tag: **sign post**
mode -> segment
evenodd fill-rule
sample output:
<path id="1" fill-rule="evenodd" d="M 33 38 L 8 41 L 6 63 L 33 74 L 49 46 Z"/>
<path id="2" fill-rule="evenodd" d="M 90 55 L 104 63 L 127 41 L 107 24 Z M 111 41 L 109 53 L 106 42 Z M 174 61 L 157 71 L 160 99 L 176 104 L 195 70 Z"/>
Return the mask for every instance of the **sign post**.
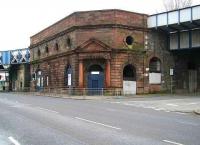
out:
<path id="1" fill-rule="evenodd" d="M 69 95 L 73 94 L 72 93 L 72 89 L 71 91 L 72 87 L 71 89 L 72 81 L 72 77 L 71 73 L 68 73 L 68 81 L 67 81 L 69 88 Z"/>
<path id="2" fill-rule="evenodd" d="M 170 68 L 170 72 L 171 82 L 171 90 L 170 88 L 171 91 L 171 95 L 173 92 L 173 81 L 174 69 Z"/>

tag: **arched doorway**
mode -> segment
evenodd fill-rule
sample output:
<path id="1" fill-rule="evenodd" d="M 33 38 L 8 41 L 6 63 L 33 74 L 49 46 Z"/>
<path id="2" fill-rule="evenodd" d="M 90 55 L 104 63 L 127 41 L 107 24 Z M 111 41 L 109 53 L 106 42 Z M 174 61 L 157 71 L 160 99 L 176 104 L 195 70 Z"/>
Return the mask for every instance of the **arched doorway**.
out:
<path id="1" fill-rule="evenodd" d="M 39 91 L 43 90 L 43 83 L 44 85 L 43 81 L 44 83 L 43 75 L 41 70 L 38 70 L 36 74 L 36 87 L 37 91 Z"/>
<path id="2" fill-rule="evenodd" d="M 134 66 L 130 64 L 129 64 L 125 66 L 123 70 L 123 90 L 124 94 L 136 94 L 136 70 Z"/>
<path id="3" fill-rule="evenodd" d="M 150 60 L 149 65 L 149 83 L 152 84 L 161 84 L 161 62 L 159 58 L 155 57 L 154 57 Z"/>
<path id="4" fill-rule="evenodd" d="M 88 68 L 88 82 L 87 84 L 88 88 L 93 89 L 99 89 L 104 88 L 104 73 L 103 69 L 100 65 L 96 64 L 92 65 Z"/>

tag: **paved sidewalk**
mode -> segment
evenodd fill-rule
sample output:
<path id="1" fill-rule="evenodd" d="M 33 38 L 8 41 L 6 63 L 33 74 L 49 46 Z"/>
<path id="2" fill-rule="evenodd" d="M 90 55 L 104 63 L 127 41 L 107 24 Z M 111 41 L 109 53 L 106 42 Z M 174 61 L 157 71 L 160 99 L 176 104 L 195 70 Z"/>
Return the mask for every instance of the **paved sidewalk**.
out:
<path id="1" fill-rule="evenodd" d="M 156 97 L 138 98 L 131 99 L 127 100 L 114 101 L 111 103 L 117 103 L 130 106 L 146 108 L 153 109 L 159 111 L 165 111 L 174 112 L 191 113 L 195 113 L 199 115 L 200 115 L 200 96 L 179 96 L 158 96 Z"/>

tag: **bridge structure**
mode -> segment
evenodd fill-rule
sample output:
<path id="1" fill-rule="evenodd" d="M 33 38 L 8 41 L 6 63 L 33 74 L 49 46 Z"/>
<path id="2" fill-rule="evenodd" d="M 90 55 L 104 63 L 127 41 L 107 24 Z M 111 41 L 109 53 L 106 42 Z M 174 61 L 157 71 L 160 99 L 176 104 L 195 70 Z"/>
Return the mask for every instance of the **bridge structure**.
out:
<path id="1" fill-rule="evenodd" d="M 7 65 L 12 65 L 25 63 L 29 63 L 30 61 L 30 50 L 27 48 L 23 49 L 21 49 L 6 51 L 1 51 L 0 54 L 0 65 L 5 66 L 3 67 L 7 67 Z"/>
<path id="2" fill-rule="evenodd" d="M 21 75 L 21 72 L 17 72 L 19 69 L 21 65 L 29 65 L 30 61 L 30 52 L 29 48 L 23 48 L 25 49 L 20 49 L 5 51 L 0 51 L 0 90 L 10 90 L 8 89 L 13 87 L 12 86 L 13 76 L 15 76 L 15 80 L 17 80 L 17 76 Z M 23 83 L 22 84 L 23 86 Z"/>
<path id="3" fill-rule="evenodd" d="M 167 33 L 168 35 L 169 44 L 168 46 L 170 50 L 177 50 L 188 49 L 199 48 L 200 46 L 200 5 L 196 5 L 196 6 L 189 7 L 177 10 L 165 12 L 157 14 L 151 15 L 148 19 L 148 28 L 150 29 L 154 29 L 163 31 Z"/>
<path id="4" fill-rule="evenodd" d="M 172 70 L 174 70 L 174 74 L 172 77 L 174 80 L 174 85 L 176 89 L 181 91 L 188 90 L 189 92 L 193 92 L 200 91 L 200 34 L 200 4 L 195 6 L 187 7 L 185 8 L 171 11 L 155 14 L 148 17 L 148 29 L 152 31 L 157 32 L 164 35 L 166 39 L 167 43 L 166 49 L 170 52 L 173 57 L 174 65 Z"/>

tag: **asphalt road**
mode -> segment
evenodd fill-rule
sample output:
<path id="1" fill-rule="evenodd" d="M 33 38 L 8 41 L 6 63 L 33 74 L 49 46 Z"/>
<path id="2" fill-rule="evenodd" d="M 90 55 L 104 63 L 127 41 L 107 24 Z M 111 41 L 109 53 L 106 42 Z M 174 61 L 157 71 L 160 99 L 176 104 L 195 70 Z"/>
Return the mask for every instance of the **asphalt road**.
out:
<path id="1" fill-rule="evenodd" d="M 200 116 L 191 114 L 179 114 L 170 112 L 158 111 L 146 108 L 142 108 L 133 106 L 123 105 L 116 103 L 112 103 L 114 100 L 77 100 L 57 98 L 34 96 L 28 96 L 8 94 L 0 94 L 0 145 L 200 145 Z"/>

